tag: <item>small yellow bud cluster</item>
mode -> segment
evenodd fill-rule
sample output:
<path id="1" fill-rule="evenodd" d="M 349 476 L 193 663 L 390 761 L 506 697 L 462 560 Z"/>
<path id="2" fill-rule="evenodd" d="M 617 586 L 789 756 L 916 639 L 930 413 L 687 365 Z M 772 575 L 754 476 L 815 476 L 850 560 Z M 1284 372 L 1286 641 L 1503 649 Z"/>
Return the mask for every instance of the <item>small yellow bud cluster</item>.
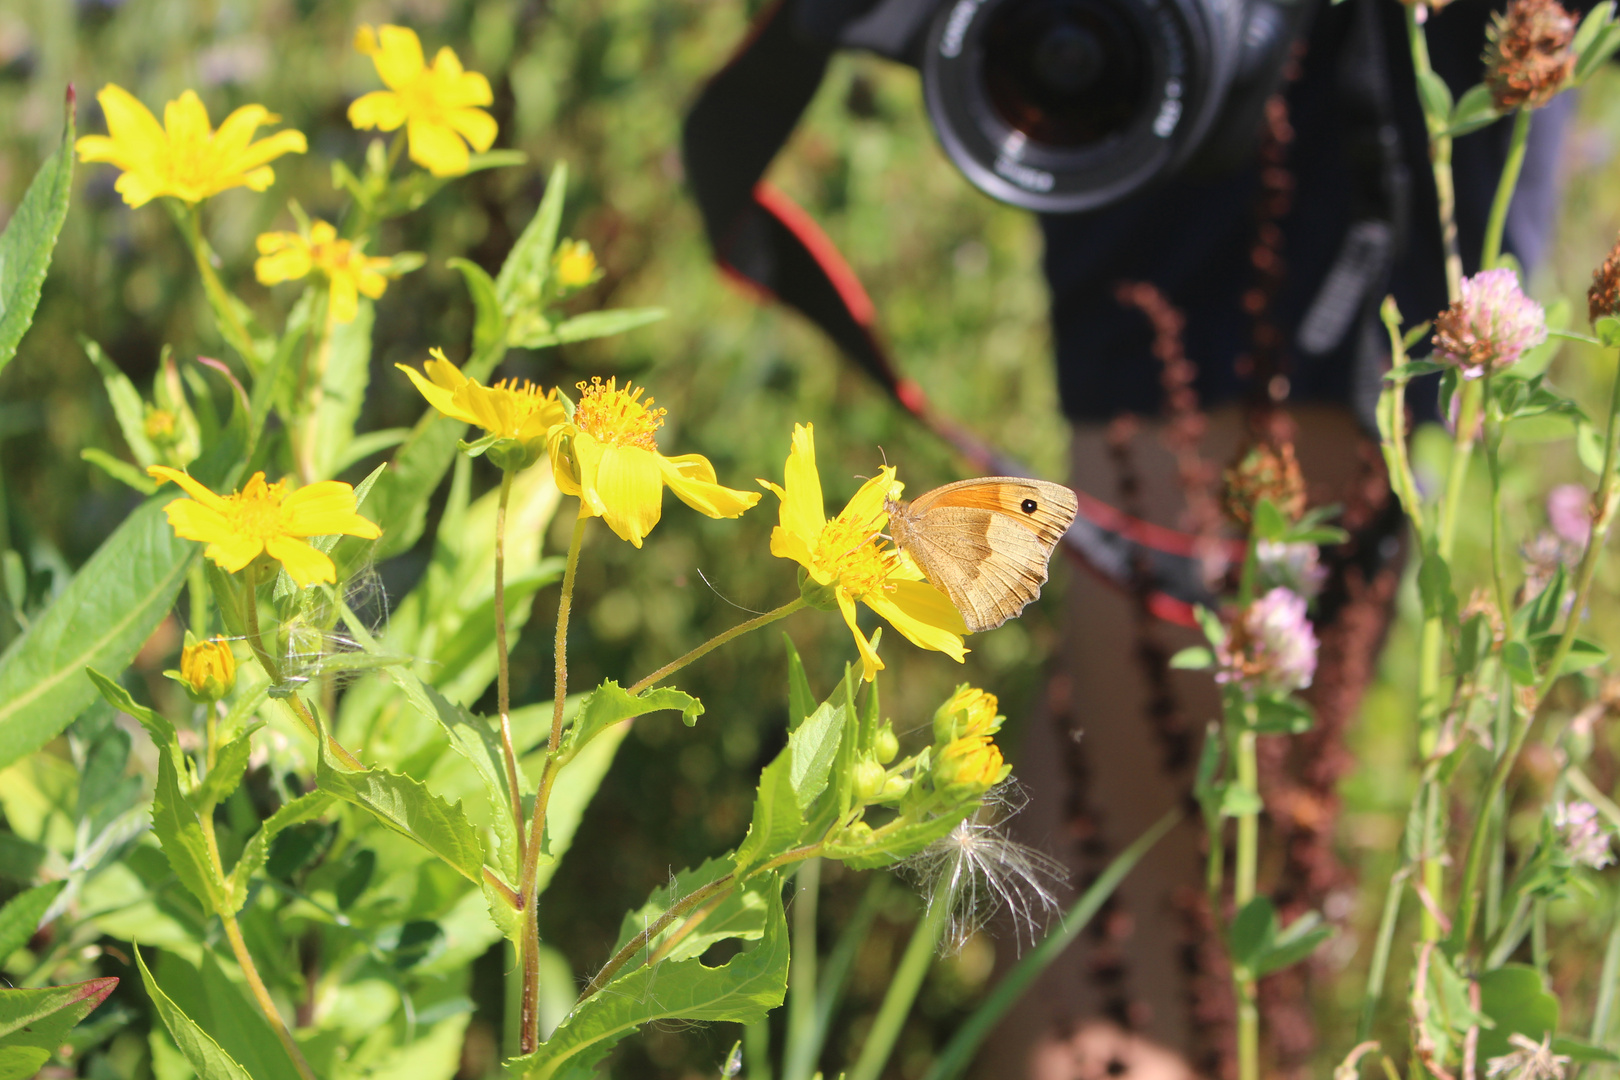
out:
<path id="1" fill-rule="evenodd" d="M 1005 778 L 1010 770 L 991 737 L 1001 726 L 1005 718 L 998 713 L 998 698 L 986 691 L 962 684 L 936 712 L 933 723 L 937 749 L 932 768 L 933 780 L 939 789 L 957 797 L 972 797 L 983 793 Z"/>
<path id="2" fill-rule="evenodd" d="M 188 632 L 188 639 L 182 651 L 179 679 L 193 701 L 204 704 L 211 704 L 225 698 L 234 687 L 236 675 L 236 662 L 230 644 L 219 636 L 203 641 L 192 640 Z"/>

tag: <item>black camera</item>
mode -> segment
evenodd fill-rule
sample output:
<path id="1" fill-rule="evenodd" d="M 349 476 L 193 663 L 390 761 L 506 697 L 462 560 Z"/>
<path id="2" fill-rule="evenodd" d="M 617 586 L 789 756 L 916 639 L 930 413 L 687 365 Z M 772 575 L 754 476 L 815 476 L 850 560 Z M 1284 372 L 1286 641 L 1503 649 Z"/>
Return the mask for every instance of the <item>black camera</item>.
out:
<path id="1" fill-rule="evenodd" d="M 1311 0 L 795 0 L 798 32 L 823 47 L 865 49 L 919 67 L 930 118 L 946 153 L 974 185 L 999 200 L 1039 212 L 1062 213 L 1095 210 L 1173 172 L 1216 172 L 1239 165 L 1252 152 L 1266 99 L 1278 88 L 1293 43 L 1303 31 Z"/>

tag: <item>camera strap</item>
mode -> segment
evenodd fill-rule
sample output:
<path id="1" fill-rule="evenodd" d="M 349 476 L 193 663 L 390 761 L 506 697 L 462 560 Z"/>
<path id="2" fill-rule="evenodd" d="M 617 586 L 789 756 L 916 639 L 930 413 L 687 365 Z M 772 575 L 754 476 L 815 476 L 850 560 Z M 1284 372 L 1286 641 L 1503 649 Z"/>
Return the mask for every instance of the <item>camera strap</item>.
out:
<path id="1" fill-rule="evenodd" d="M 877 328 L 875 307 L 852 268 L 809 214 L 761 179 L 821 84 L 833 47 L 809 42 L 796 30 L 789 0 L 778 0 L 759 15 L 741 49 L 710 80 L 687 115 L 682 133 L 685 170 L 720 270 L 757 298 L 782 302 L 807 317 L 923 425 L 950 443 L 974 468 L 988 475 L 1032 476 L 1028 470 L 932 407 L 919 383 L 900 374 Z M 1194 627 L 1194 605 L 1214 605 L 1215 598 L 1204 582 L 1203 539 L 1135 518 L 1078 490 L 1079 514 L 1061 542 L 1066 556 L 1120 589 L 1145 597 L 1149 612 L 1160 619 Z"/>

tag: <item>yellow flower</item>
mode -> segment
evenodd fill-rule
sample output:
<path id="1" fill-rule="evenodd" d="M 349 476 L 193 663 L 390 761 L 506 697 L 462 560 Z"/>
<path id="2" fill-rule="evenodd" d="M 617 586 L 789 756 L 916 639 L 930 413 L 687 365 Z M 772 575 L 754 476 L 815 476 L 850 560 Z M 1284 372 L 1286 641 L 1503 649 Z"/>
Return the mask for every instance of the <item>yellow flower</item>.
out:
<path id="1" fill-rule="evenodd" d="M 337 323 L 350 323 L 358 314 L 358 297 L 361 293 L 374 300 L 380 298 L 386 290 L 392 259 L 366 256 L 351 241 L 338 238 L 335 228 L 325 221 L 314 221 L 307 236 L 291 232 L 270 232 L 258 235 L 256 245 L 260 256 L 255 263 L 256 278 L 263 285 L 299 280 L 318 270 L 328 278 L 330 314 Z"/>
<path id="2" fill-rule="evenodd" d="M 974 735 L 956 739 L 946 745 L 935 759 L 932 768 L 933 778 L 937 787 L 952 795 L 967 796 L 982 794 L 1001 781 L 1011 770 L 1005 765 L 1001 752 L 988 735 Z"/>
<path id="3" fill-rule="evenodd" d="M 796 425 L 790 453 L 785 466 L 784 488 L 760 479 L 781 501 L 779 524 L 772 532 L 771 554 L 798 562 L 817 585 L 831 590 L 861 653 L 865 680 L 871 681 L 884 666 L 871 643 L 857 627 L 855 601 L 861 601 L 917 646 L 945 653 L 960 662 L 967 651 L 961 639 L 967 631 L 960 614 L 941 591 L 928 584 L 912 562 L 881 541 L 887 515 L 883 505 L 895 484 L 895 468 L 886 466 L 862 487 L 835 519 L 827 520 L 815 457 L 812 425 Z"/>
<path id="4" fill-rule="evenodd" d="M 951 698 L 936 711 L 933 722 L 936 743 L 943 745 L 961 737 L 989 735 L 1001 728 L 1004 717 L 998 714 L 998 698 L 983 690 L 963 684 L 957 687 Z"/>
<path id="5" fill-rule="evenodd" d="M 315 582 L 335 583 L 335 567 L 329 556 L 303 541 L 307 537 L 341 534 L 373 539 L 382 534 L 377 525 L 357 514 L 353 487 L 338 481 L 321 481 L 290 492 L 285 481 L 267 485 L 263 472 L 255 473 L 239 493 L 221 497 L 180 470 L 153 465 L 146 472 L 160 481 L 174 481 L 193 497 L 174 500 L 164 508 L 177 537 L 208 543 L 204 554 L 228 572 L 235 573 L 252 563 L 262 552 L 279 562 L 300 588 Z"/>
<path id="6" fill-rule="evenodd" d="M 390 90 L 367 93 L 351 104 L 347 115 L 355 128 L 392 131 L 406 125 L 410 158 L 438 177 L 463 175 L 469 168 L 468 144 L 480 152 L 489 150 L 498 132 L 495 120 L 481 108 L 494 102 L 490 86 L 483 74 L 464 71 L 455 53 L 448 47 L 440 48 L 431 68 L 426 66 L 419 37 L 409 28 L 385 25 L 375 30 L 365 25 L 356 33 L 355 48 L 373 58 L 378 74 Z"/>
<path id="7" fill-rule="evenodd" d="M 236 674 L 236 661 L 229 643 L 219 636 L 200 643 L 192 640 L 188 630 L 186 643 L 182 651 L 180 670 L 180 680 L 193 700 L 202 703 L 211 703 L 220 700 L 229 694 L 234 686 Z"/>
<path id="8" fill-rule="evenodd" d="M 285 153 L 305 153 L 307 146 L 303 133 L 284 129 L 254 143 L 253 137 L 258 127 L 280 120 L 261 105 L 247 105 L 233 111 L 215 132 L 212 128 L 204 105 L 191 89 L 166 105 L 163 126 L 136 97 L 115 84 L 107 84 L 97 96 L 106 117 L 109 136 L 86 135 L 75 146 L 82 162 L 110 162 L 124 171 L 114 185 L 131 207 L 138 207 L 158 196 L 173 196 L 193 205 L 218 192 L 240 186 L 263 192 L 275 181 L 269 162 Z"/>
<path id="9" fill-rule="evenodd" d="M 582 394 L 570 421 L 553 430 L 548 442 L 555 476 L 560 490 L 581 500 L 580 516 L 601 516 L 616 535 L 638 547 L 660 519 L 663 489 L 666 484 L 683 503 L 712 518 L 736 518 L 759 501 L 760 495 L 719 486 L 713 465 L 700 454 L 666 457 L 657 450 L 655 431 L 662 425 L 666 410 L 653 407 L 653 399 L 640 400 L 645 390 L 595 379 L 577 384 Z"/>
<path id="10" fill-rule="evenodd" d="M 564 291 L 577 289 L 591 283 L 597 272 L 597 261 L 587 241 L 563 240 L 553 257 L 557 285 Z"/>
<path id="11" fill-rule="evenodd" d="M 553 429 L 567 421 L 567 411 L 555 388 L 547 394 L 528 381 L 506 380 L 488 388 L 469 378 L 446 359 L 441 349 L 430 349 L 431 358 L 424 366 L 427 377 L 402 364 L 395 365 L 408 376 L 430 405 L 443 415 L 482 428 L 500 441 L 511 440 L 510 454 L 489 447 L 498 466 L 515 470 L 534 462 L 545 449 L 547 437 Z"/>

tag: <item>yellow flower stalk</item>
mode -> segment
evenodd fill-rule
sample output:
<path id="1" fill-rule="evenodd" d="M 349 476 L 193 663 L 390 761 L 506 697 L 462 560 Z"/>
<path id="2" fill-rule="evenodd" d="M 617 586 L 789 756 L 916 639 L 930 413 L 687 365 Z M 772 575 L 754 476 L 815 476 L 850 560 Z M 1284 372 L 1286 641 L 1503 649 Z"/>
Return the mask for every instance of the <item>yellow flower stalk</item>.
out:
<path id="1" fill-rule="evenodd" d="M 562 492 L 581 499 L 581 516 L 601 516 L 616 535 L 638 547 L 660 519 L 663 488 L 667 485 L 683 503 L 712 518 L 736 518 L 758 502 L 761 495 L 719 486 L 712 463 L 699 454 L 666 457 L 657 450 L 655 434 L 664 421 L 665 409 L 653 407 L 653 398 L 642 399 L 643 389 L 595 379 L 577 384 L 582 394 L 570 421 L 554 429 L 548 441 L 555 477 Z"/>
<path id="2" fill-rule="evenodd" d="M 163 124 L 133 95 L 115 84 L 108 84 L 97 95 L 107 120 L 108 136 L 86 135 L 75 143 L 81 161 L 112 163 L 123 171 L 115 186 L 128 205 L 136 208 L 159 196 L 171 196 L 193 205 L 219 192 L 240 186 L 263 192 L 275 181 L 270 162 L 286 153 L 304 153 L 308 146 L 302 132 L 286 129 L 254 142 L 256 129 L 280 120 L 261 105 L 245 105 L 232 112 L 216 131 L 211 126 L 206 109 L 195 92 L 188 90 L 165 106 Z"/>
<path id="3" fill-rule="evenodd" d="M 796 425 L 781 487 L 762 479 L 758 481 L 781 499 L 779 525 L 772 531 L 771 554 L 798 562 L 817 585 L 832 592 L 860 651 L 865 679 L 870 682 L 884 666 L 872 644 L 857 626 L 855 602 L 863 603 L 920 648 L 943 652 L 961 663 L 967 651 L 961 638 L 968 632 L 961 616 L 942 591 L 927 583 L 912 562 L 882 540 L 887 518 L 884 502 L 898 491 L 894 467 L 885 466 L 855 494 L 846 507 L 831 521 L 825 517 L 822 491 L 815 459 L 812 425 Z"/>
<path id="4" fill-rule="evenodd" d="M 407 375 L 433 408 L 447 417 L 480 427 L 499 440 L 512 440 L 514 454 L 503 454 L 490 447 L 496 463 L 516 470 L 534 462 L 544 452 L 548 435 L 569 417 L 556 389 L 546 392 L 526 381 L 505 380 L 488 388 L 469 378 L 445 358 L 441 349 L 430 349 L 430 360 L 423 366 L 426 376 L 405 365 L 395 365 Z"/>
<path id="5" fill-rule="evenodd" d="M 382 533 L 376 524 L 357 514 L 354 490 L 349 484 L 325 480 L 291 491 L 284 480 L 268 485 L 262 472 L 254 474 L 238 493 L 221 496 L 180 470 L 156 465 L 148 467 L 147 473 L 161 482 L 174 481 L 192 497 L 173 500 L 165 508 L 169 522 L 178 537 L 207 543 L 204 554 L 229 573 L 241 571 L 263 553 L 281 564 L 299 588 L 317 582 L 336 583 L 335 567 L 329 556 L 305 542 L 307 537 L 343 534 L 374 540 Z"/>
<path id="6" fill-rule="evenodd" d="M 386 290 L 392 259 L 367 256 L 351 241 L 339 238 L 332 224 L 317 220 L 311 224 L 307 236 L 294 232 L 268 232 L 257 236 L 256 245 L 260 256 L 255 263 L 255 278 L 264 285 L 300 280 L 318 271 L 329 281 L 329 308 L 332 320 L 339 323 L 351 323 L 358 313 L 358 296 L 362 294 L 373 300 L 380 298 Z"/>
<path id="7" fill-rule="evenodd" d="M 497 123 L 480 107 L 492 104 L 494 95 L 484 75 L 464 70 L 457 56 L 449 47 L 440 48 L 431 67 L 426 65 L 420 40 L 413 30 L 388 24 L 375 29 L 362 25 L 355 38 L 355 49 L 371 57 L 387 90 L 367 93 L 352 103 L 347 116 L 356 129 L 390 131 L 406 126 L 410 158 L 439 178 L 462 175 L 469 169 L 469 145 L 480 153 L 488 150 L 496 139 Z"/>

